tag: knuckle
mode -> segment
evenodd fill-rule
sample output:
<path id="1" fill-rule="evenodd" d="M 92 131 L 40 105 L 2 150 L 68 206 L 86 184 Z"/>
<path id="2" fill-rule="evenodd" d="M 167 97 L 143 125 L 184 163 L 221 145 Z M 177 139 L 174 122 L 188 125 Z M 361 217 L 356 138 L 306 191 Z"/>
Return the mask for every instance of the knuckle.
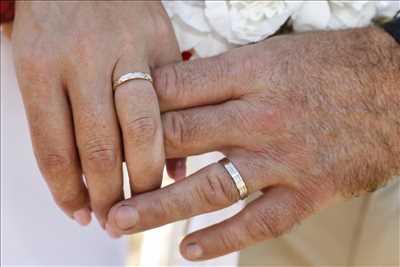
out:
<path id="1" fill-rule="evenodd" d="M 49 64 L 46 60 L 46 55 L 36 54 L 30 52 L 20 55 L 16 59 L 16 67 L 18 75 L 24 79 L 21 79 L 22 85 L 26 83 L 29 88 L 36 87 L 38 90 L 45 87 L 41 85 L 48 83 L 48 77 L 45 76 L 51 72 Z M 29 83 L 26 82 L 29 81 Z"/>
<path id="2" fill-rule="evenodd" d="M 236 65 L 226 64 L 231 67 L 230 68 L 231 71 L 233 75 L 239 74 L 243 77 L 244 75 L 244 80 L 251 81 L 255 81 L 261 77 L 263 77 L 263 70 L 261 67 L 263 63 L 260 59 L 253 56 L 245 55 L 241 55 L 239 60 L 243 63 L 241 64 L 234 64 Z"/>
<path id="3" fill-rule="evenodd" d="M 265 211 L 263 212 L 259 212 L 255 214 L 249 215 L 245 221 L 250 222 L 245 224 L 246 230 L 249 236 L 252 241 L 259 241 L 264 239 L 270 237 L 276 238 L 282 235 L 285 231 L 285 230 L 278 216 L 271 211 Z"/>
<path id="4" fill-rule="evenodd" d="M 177 203 L 176 203 L 169 201 L 164 201 L 160 199 L 156 199 L 156 201 L 149 202 L 149 204 L 150 208 L 154 211 L 153 218 L 160 221 L 167 221 L 170 215 L 171 217 L 171 211 L 175 215 L 179 209 L 177 209 Z"/>
<path id="5" fill-rule="evenodd" d="M 117 149 L 115 144 L 111 141 L 104 138 L 97 138 L 87 142 L 83 147 L 83 163 L 86 163 L 88 168 L 99 171 L 105 171 L 105 172 L 114 170 L 117 160 Z"/>
<path id="6" fill-rule="evenodd" d="M 126 133 L 127 141 L 134 144 L 138 146 L 145 145 L 149 144 L 155 137 L 157 130 L 157 125 L 156 121 L 153 117 L 149 116 L 142 116 L 129 121 L 126 125 Z"/>
<path id="7" fill-rule="evenodd" d="M 193 213 L 193 207 L 191 204 L 190 197 L 192 196 L 187 195 L 189 201 L 181 201 L 183 197 L 173 194 L 172 194 L 167 198 L 158 198 L 154 200 L 147 202 L 148 209 L 146 209 L 146 212 L 152 211 L 151 217 L 156 222 L 170 222 L 173 220 L 181 219 L 187 217 L 187 215 Z"/>
<path id="8" fill-rule="evenodd" d="M 205 122 L 199 120 L 201 119 L 189 114 L 185 114 L 185 112 L 169 112 L 163 116 L 163 123 L 164 143 L 166 148 L 167 154 L 176 151 L 181 151 L 186 149 L 189 147 L 200 138 L 201 134 L 204 130 L 202 126 Z"/>
<path id="9" fill-rule="evenodd" d="M 225 77 L 232 77 L 232 74 L 237 74 L 232 71 L 232 66 L 237 65 L 241 65 L 239 64 L 228 64 L 228 62 L 225 55 L 220 55 L 216 57 L 211 67 L 213 68 L 213 72 L 215 76 L 214 79 L 218 81 L 223 81 L 227 78 Z"/>
<path id="10" fill-rule="evenodd" d="M 84 194 L 81 193 L 83 192 L 77 191 L 69 191 L 69 190 L 65 192 L 61 191 L 61 192 L 57 191 L 52 193 L 53 194 L 53 198 L 57 205 L 62 208 L 67 210 L 71 210 L 72 211 L 77 209 L 80 208 L 85 201 Z"/>
<path id="11" fill-rule="evenodd" d="M 74 158 L 67 153 L 65 152 L 41 152 L 43 153 L 38 153 L 37 158 L 41 171 L 46 175 L 50 177 L 58 176 L 59 174 L 70 171 L 68 170 L 73 167 Z"/>
<path id="12" fill-rule="evenodd" d="M 235 188 L 233 188 L 232 182 L 227 179 L 227 175 L 223 169 L 217 163 L 211 167 L 209 173 L 205 176 L 203 184 L 201 183 L 197 191 L 198 197 L 205 203 L 210 207 L 215 208 L 222 207 L 233 203 L 238 200 L 238 193 L 234 192 Z"/>
<path id="13" fill-rule="evenodd" d="M 183 79 L 179 79 L 178 74 L 179 73 L 176 64 L 171 64 L 164 67 L 158 68 L 154 73 L 154 81 L 160 103 L 164 105 L 167 105 L 176 101 L 176 99 L 184 99 L 181 97 L 182 87 Z"/>
<path id="14" fill-rule="evenodd" d="M 218 246 L 220 251 L 235 251 L 245 247 L 245 241 L 242 236 L 241 233 L 237 233 L 237 231 L 229 230 L 225 230 L 220 234 L 219 239 L 219 244 Z"/>
<path id="15" fill-rule="evenodd" d="M 167 150 L 173 148 L 177 148 L 181 147 L 184 142 L 183 138 L 184 138 L 183 130 L 184 128 L 184 120 L 182 115 L 178 112 L 169 112 L 163 117 L 164 135 L 164 140 L 166 147 Z"/>
<path id="16" fill-rule="evenodd" d="M 70 46 L 74 56 L 73 59 L 77 61 L 76 63 L 78 64 L 81 62 L 92 62 L 94 57 L 93 58 L 93 53 L 95 53 L 95 51 L 93 48 L 93 43 L 95 43 L 95 41 L 91 33 L 85 32 L 79 32 L 75 34 L 75 37 L 72 43 L 70 43 Z"/>

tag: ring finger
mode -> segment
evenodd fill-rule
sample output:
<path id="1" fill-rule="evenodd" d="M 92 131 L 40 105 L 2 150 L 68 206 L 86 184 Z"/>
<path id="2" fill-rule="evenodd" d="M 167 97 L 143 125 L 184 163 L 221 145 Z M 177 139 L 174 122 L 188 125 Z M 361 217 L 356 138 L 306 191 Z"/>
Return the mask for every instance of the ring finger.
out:
<path id="1" fill-rule="evenodd" d="M 157 97 L 151 81 L 138 79 L 134 79 L 121 84 L 114 89 L 115 104 L 123 137 L 124 150 L 130 181 L 131 189 L 132 193 L 144 192 L 158 188 L 161 184 L 162 176 L 162 172 L 164 165 L 164 150 L 160 114 Z M 123 57 L 117 64 L 114 74 L 114 79 L 119 79 L 120 76 L 131 72 L 136 72 L 151 73 L 148 66 L 142 59 L 125 61 Z"/>
<path id="2" fill-rule="evenodd" d="M 215 163 L 204 168 L 185 179 L 163 188 L 159 190 L 139 195 L 128 200 L 123 201 L 112 208 L 109 214 L 108 222 L 113 229 L 117 232 L 127 234 L 154 228 L 169 223 L 227 207 L 237 202 L 240 198 L 238 188 L 233 181 L 233 179 L 221 164 Z M 232 161 L 241 174 L 247 187 L 249 193 L 256 191 L 267 186 L 273 182 L 273 180 L 266 180 L 262 183 L 254 176 L 255 172 L 246 167 L 248 164 L 245 159 L 230 157 Z"/>

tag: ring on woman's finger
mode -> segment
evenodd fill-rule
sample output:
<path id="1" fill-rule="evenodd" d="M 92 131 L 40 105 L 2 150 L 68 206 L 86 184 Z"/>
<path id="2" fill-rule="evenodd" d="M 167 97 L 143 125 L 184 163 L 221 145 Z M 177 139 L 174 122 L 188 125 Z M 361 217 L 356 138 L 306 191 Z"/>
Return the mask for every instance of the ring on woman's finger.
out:
<path id="1" fill-rule="evenodd" d="M 242 177 L 237 169 L 231 161 L 227 158 L 222 158 L 219 162 L 225 169 L 228 173 L 232 179 L 239 193 L 240 197 L 241 200 L 245 199 L 248 195 L 248 190 L 243 178 Z"/>
<path id="2" fill-rule="evenodd" d="M 117 88 L 117 87 L 129 81 L 134 80 L 145 80 L 150 82 L 153 83 L 153 80 L 150 74 L 143 72 L 129 72 L 119 77 L 117 80 L 113 81 L 113 88 L 114 92 Z"/>

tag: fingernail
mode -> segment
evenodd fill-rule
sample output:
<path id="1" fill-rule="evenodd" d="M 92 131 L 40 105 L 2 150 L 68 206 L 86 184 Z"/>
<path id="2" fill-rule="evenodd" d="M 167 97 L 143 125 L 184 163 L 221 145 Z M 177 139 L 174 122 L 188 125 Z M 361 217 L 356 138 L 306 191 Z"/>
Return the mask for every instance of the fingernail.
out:
<path id="1" fill-rule="evenodd" d="M 185 254 L 188 259 L 197 259 L 201 257 L 203 253 L 202 248 L 198 245 L 194 243 L 191 243 L 186 247 Z"/>
<path id="2" fill-rule="evenodd" d="M 186 160 L 178 160 L 176 163 L 175 175 L 175 179 L 177 180 L 181 180 L 185 178 L 186 176 Z"/>
<path id="3" fill-rule="evenodd" d="M 121 237 L 122 236 L 118 234 L 112 230 L 111 226 L 107 223 L 106 222 L 105 229 L 106 231 L 109 236 L 110 237 L 114 239 L 117 239 Z"/>
<path id="4" fill-rule="evenodd" d="M 139 219 L 139 215 L 137 211 L 137 210 L 130 206 L 124 205 L 118 208 L 115 215 L 115 219 L 116 223 L 120 229 L 125 230 L 130 228 L 136 225 Z"/>
<path id="5" fill-rule="evenodd" d="M 91 212 L 89 208 L 86 207 L 74 212 L 73 215 L 74 220 L 80 224 L 80 225 L 85 226 L 89 224 L 91 220 Z"/>

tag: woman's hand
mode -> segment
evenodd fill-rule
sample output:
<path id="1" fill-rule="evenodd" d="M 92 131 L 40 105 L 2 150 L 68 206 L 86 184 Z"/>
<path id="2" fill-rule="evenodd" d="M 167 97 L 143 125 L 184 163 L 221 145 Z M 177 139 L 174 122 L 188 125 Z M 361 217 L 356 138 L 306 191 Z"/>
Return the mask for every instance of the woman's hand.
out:
<path id="1" fill-rule="evenodd" d="M 346 31 L 310 33 L 276 37 L 261 43 L 237 49 L 218 57 L 171 65 L 157 69 L 155 86 L 159 96 L 161 109 L 166 112 L 162 117 L 167 157 L 182 157 L 212 151 L 221 151 L 231 160 L 243 177 L 250 193 L 259 191 L 263 194 L 232 218 L 191 234 L 181 242 L 182 255 L 191 260 L 203 260 L 223 255 L 244 248 L 257 242 L 279 236 L 304 219 L 336 200 L 372 191 L 400 171 L 400 93 L 399 89 L 400 47 L 389 35 L 379 29 L 367 28 Z M 229 206 L 239 200 L 239 193 L 230 176 L 221 165 L 216 163 L 203 169 L 184 180 L 159 190 L 136 196 L 113 207 L 107 219 L 111 228 L 119 233 L 133 233 Z"/>
<path id="2" fill-rule="evenodd" d="M 155 67 L 178 60 L 180 56 L 175 37 L 168 17 L 159 1 L 106 1 L 64 2 L 60 1 L 30 2 L 17 1 L 15 19 L 12 39 L 17 73 L 31 131 L 33 147 L 41 170 L 58 205 L 69 215 L 82 224 L 90 222 L 90 209 L 94 212 L 104 228 L 107 213 L 112 205 L 123 198 L 122 177 L 123 151 L 127 164 L 133 192 L 143 192 L 159 187 L 165 158 L 159 107 L 155 91 L 150 82 L 141 80 L 130 81 L 118 87 L 114 95 L 112 88 L 112 81 L 129 72 L 150 72 Z M 86 178 L 86 188 L 82 175 Z"/>

